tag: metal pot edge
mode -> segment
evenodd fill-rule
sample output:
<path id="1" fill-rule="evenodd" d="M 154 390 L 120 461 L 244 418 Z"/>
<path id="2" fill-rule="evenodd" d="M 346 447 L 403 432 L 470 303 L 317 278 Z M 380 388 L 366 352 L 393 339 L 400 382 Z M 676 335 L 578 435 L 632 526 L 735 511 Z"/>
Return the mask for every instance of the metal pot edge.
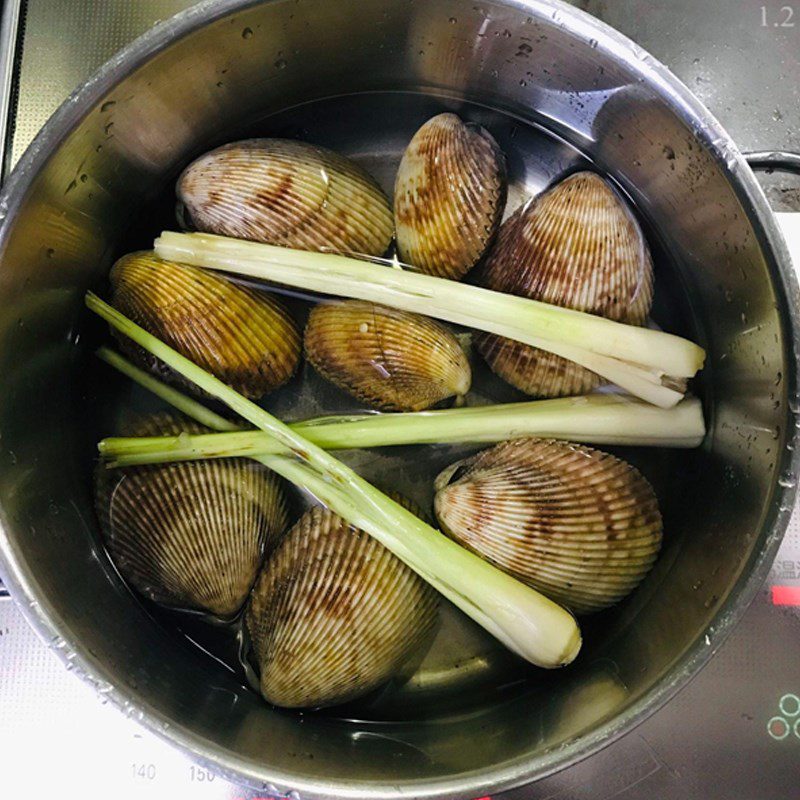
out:
<path id="1" fill-rule="evenodd" d="M 698 640 L 665 677 L 621 717 L 616 718 L 553 753 L 538 757 L 535 764 L 523 758 L 483 775 L 463 775 L 448 781 L 411 783 L 403 787 L 372 782 L 351 782 L 346 786 L 307 783 L 295 775 L 271 775 L 268 782 L 249 765 L 230 760 L 224 766 L 210 744 L 175 726 L 154 708 L 132 704 L 125 692 L 112 684 L 107 669 L 82 650 L 79 641 L 70 641 L 68 628 L 55 609 L 36 599 L 35 580 L 15 559 L 6 536 L 0 538 L 0 575 L 29 623 L 45 642 L 61 641 L 57 653 L 69 668 L 124 712 L 163 739 L 186 750 L 193 758 L 230 778 L 271 792 L 297 790 L 309 796 L 352 798 L 461 798 L 510 789 L 549 776 L 586 758 L 637 726 L 684 688 L 722 644 L 763 585 L 789 521 L 797 488 L 779 486 L 775 481 L 770 512 L 762 523 L 763 544 L 716 617 L 712 644 Z M 584 12 L 558 0 L 514 0 L 507 5 L 553 19 L 554 14 L 578 36 L 617 57 L 658 89 L 682 119 L 693 123 L 704 146 L 722 162 L 758 230 L 779 292 L 792 350 L 786 361 L 796 367 L 785 377 L 789 404 L 779 473 L 796 474 L 800 469 L 800 415 L 796 410 L 800 404 L 800 289 L 783 236 L 758 182 L 729 135 L 699 100 L 669 69 L 621 33 Z M 207 0 L 155 26 L 109 60 L 59 107 L 32 142 L 9 177 L 0 195 L 0 252 L 17 207 L 34 178 L 69 133 L 121 78 L 128 76 L 171 43 L 220 18 L 258 4 L 260 0 Z M 0 531 L 8 524 L 0 509 Z"/>

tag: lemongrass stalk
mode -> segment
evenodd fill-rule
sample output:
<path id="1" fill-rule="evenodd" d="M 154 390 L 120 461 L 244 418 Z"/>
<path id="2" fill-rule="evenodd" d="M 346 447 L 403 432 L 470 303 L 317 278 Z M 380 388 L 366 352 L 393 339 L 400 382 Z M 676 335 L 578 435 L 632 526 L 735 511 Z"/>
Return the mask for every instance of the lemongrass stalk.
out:
<path id="1" fill-rule="evenodd" d="M 202 404 L 137 367 L 122 356 L 108 348 L 102 347 L 95 352 L 98 357 L 172 405 L 187 416 L 206 426 L 219 431 L 235 430 L 235 424 L 212 411 Z M 319 477 L 310 467 L 300 461 L 263 454 L 256 454 L 251 458 L 278 472 L 297 486 L 313 494 L 330 509 L 358 527 L 370 524 L 364 521 L 364 516 L 342 491 Z M 269 437 L 275 445 L 274 449 L 276 454 L 286 450 Z M 257 431 L 262 436 L 269 436 L 262 431 Z M 455 602 L 456 598 L 446 595 Z"/>
<path id="2" fill-rule="evenodd" d="M 393 527 L 377 521 L 360 502 L 301 462 L 282 456 L 260 456 L 257 460 L 297 486 L 308 491 L 327 507 L 353 525 L 369 533 L 433 587 L 512 651 L 538 666 L 552 668 L 568 664 L 576 657 L 581 645 L 580 631 L 574 617 L 558 605 L 469 552 L 408 512 L 419 523 L 416 527 L 427 530 L 424 539 L 401 527 Z M 513 636 L 508 636 L 508 621 L 513 625 Z M 472 581 L 486 581 L 479 590 Z"/>
<path id="3" fill-rule="evenodd" d="M 464 315 L 479 314 L 484 310 L 516 309 L 520 314 L 507 320 L 497 319 L 493 323 L 505 327 L 490 332 L 505 335 L 506 326 L 524 328 L 526 323 L 533 323 L 534 336 L 584 348 L 592 348 L 594 352 L 663 370 L 676 377 L 691 377 L 702 365 L 704 353 L 697 345 L 670 334 L 611 321 L 606 318 L 406 270 L 379 270 L 362 260 L 336 254 L 311 252 L 203 233 L 180 233 L 165 231 L 155 242 L 156 254 L 169 259 L 251 276 L 321 292 L 345 296 L 345 289 L 355 282 L 363 283 L 359 298 L 392 305 L 394 301 L 447 301 L 447 295 L 465 306 L 460 313 Z M 597 337 L 599 341 L 585 342 L 587 333 Z"/>
<path id="4" fill-rule="evenodd" d="M 696 447 L 702 442 L 705 432 L 701 403 L 695 398 L 687 398 L 671 409 L 663 409 L 620 395 L 591 395 L 585 397 L 565 398 L 488 406 L 420 412 L 322 417 L 290 425 L 293 430 L 326 450 L 417 444 L 470 443 L 491 443 L 529 436 L 575 441 L 591 444 L 653 446 L 684 448 Z M 143 437 L 109 437 L 98 444 L 99 453 L 114 467 L 214 458 L 243 457 L 280 453 L 284 450 L 271 436 L 258 429 L 233 433 Z"/>
<path id="5" fill-rule="evenodd" d="M 167 402 L 187 416 L 192 418 L 204 426 L 217 431 L 235 431 L 240 430 L 239 426 L 216 413 L 199 402 L 165 383 L 150 373 L 137 367 L 124 357 L 107 347 L 100 347 L 94 354 L 99 358 L 154 394 Z"/>
<path id="6" fill-rule="evenodd" d="M 260 460 L 278 474 L 309 489 L 349 522 L 365 530 L 512 651 L 534 664 L 549 668 L 571 663 L 581 647 L 580 629 L 570 613 L 539 593 L 498 570 L 444 536 L 375 488 L 351 469 L 219 380 L 137 325 L 93 294 L 87 293 L 86 306 L 140 346 L 251 423 L 274 436 L 292 455 L 263 456 Z"/>
<path id="7" fill-rule="evenodd" d="M 313 494 L 330 509 L 358 527 L 364 529 L 371 524 L 367 518 L 343 491 L 318 476 L 308 465 L 296 460 L 274 455 L 257 454 L 252 458 L 276 472 L 297 486 Z M 206 426 L 221 431 L 235 430 L 235 424 L 217 414 L 202 404 L 140 369 L 118 354 L 108 348 L 102 347 L 95 353 L 98 357 L 169 403 L 189 417 Z M 448 588 L 436 587 L 453 602 L 459 600 Z M 286 450 L 276 445 L 276 452 Z M 425 578 L 433 583 L 433 576 Z M 262 437 L 268 435 L 261 432 Z"/>
<path id="8" fill-rule="evenodd" d="M 162 258 L 274 282 L 306 290 L 376 302 L 493 333 L 555 353 L 595 371 L 635 395 L 666 408 L 678 402 L 683 394 L 662 384 L 663 377 L 689 378 L 702 367 L 705 355 L 701 347 L 680 337 L 482 288 L 403 270 L 378 268 L 368 263 L 341 255 L 309 252 L 207 234 L 164 232 L 155 242 L 156 253 Z"/>

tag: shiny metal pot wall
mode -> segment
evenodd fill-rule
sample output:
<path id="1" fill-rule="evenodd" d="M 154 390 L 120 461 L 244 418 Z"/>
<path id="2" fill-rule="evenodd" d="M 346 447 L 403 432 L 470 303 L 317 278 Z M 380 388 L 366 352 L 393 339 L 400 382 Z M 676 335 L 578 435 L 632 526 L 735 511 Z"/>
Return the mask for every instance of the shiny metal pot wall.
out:
<path id="1" fill-rule="evenodd" d="M 115 59 L 61 108 L 23 158 L 0 200 L 0 375 L 0 486 L 2 575 L 33 624 L 77 671 L 134 716 L 200 759 L 254 785 L 341 796 L 473 796 L 524 782 L 562 767 L 627 729 L 663 702 L 697 670 L 732 626 L 760 585 L 788 518 L 793 489 L 792 445 L 797 436 L 797 289 L 782 241 L 756 182 L 731 141 L 691 94 L 645 52 L 590 17 L 549 0 L 370 0 L 366 2 L 217 0 L 160 25 Z M 577 149 L 618 180 L 638 206 L 676 271 L 691 312 L 683 327 L 701 339 L 709 354 L 703 385 L 710 429 L 705 448 L 684 459 L 667 512 L 670 540 L 656 570 L 573 668 L 557 675 L 541 674 L 509 694 L 491 697 L 475 693 L 454 710 L 425 704 L 406 710 L 405 719 L 375 723 L 277 712 L 157 626 L 120 582 L 99 550 L 88 488 L 92 456 L 82 402 L 88 357 L 79 335 L 84 290 L 100 283 L 127 230 L 193 154 L 273 112 L 323 97 L 368 92 L 398 92 L 383 99 L 391 123 L 392 97 L 397 97 L 398 150 L 406 135 L 400 115 L 412 98 L 457 109 L 465 100 L 523 123 L 540 123 L 563 139 L 565 155 Z M 528 168 L 532 185 L 546 180 L 533 159 Z M 348 134 L 369 147 L 369 136 L 354 123 Z M 548 164 L 553 174 L 570 165 L 567 155 Z"/>

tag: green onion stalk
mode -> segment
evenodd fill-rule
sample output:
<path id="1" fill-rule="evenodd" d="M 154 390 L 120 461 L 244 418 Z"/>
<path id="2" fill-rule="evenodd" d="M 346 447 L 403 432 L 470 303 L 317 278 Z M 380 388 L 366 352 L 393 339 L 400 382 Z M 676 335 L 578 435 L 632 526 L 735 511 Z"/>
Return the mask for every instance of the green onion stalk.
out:
<path id="1" fill-rule="evenodd" d="M 511 650 L 530 662 L 550 669 L 570 663 L 580 650 L 581 636 L 577 622 L 569 612 L 533 589 L 510 577 L 452 541 L 381 492 L 336 458 L 143 329 L 92 293 L 87 293 L 85 305 L 114 328 L 211 396 L 219 400 L 249 423 L 273 437 L 285 451 L 279 454 L 258 456 L 257 460 L 295 485 L 312 493 L 323 503 L 350 523 L 370 534 L 436 589 Z M 190 412 L 192 407 L 184 402 L 184 410 Z"/>
<path id="2" fill-rule="evenodd" d="M 491 443 L 529 436 L 577 441 L 591 444 L 653 446 L 688 448 L 698 446 L 704 438 L 705 430 L 701 405 L 697 398 L 687 398 L 671 409 L 662 409 L 627 396 L 598 394 L 588 396 L 453 409 L 407 413 L 328 416 L 291 424 L 292 430 L 322 448 L 330 450 L 398 445 L 450 443 Z M 149 437 L 110 437 L 99 442 L 99 451 L 110 467 L 118 467 L 213 458 L 250 457 L 283 453 L 285 449 L 273 436 L 261 430 L 244 430 L 134 365 L 113 351 L 101 347 L 98 356 L 143 386 L 207 427 L 224 433 Z"/>
<path id="3" fill-rule="evenodd" d="M 163 232 L 154 244 L 157 255 L 165 259 L 340 297 L 356 298 L 434 317 L 467 327 L 497 334 L 554 353 L 589 369 L 636 396 L 666 409 L 677 404 L 685 393 L 679 388 L 703 366 L 706 352 L 696 344 L 675 335 L 616 322 L 598 316 L 402 269 L 378 268 L 372 263 L 337 254 L 310 252 L 208 234 Z"/>

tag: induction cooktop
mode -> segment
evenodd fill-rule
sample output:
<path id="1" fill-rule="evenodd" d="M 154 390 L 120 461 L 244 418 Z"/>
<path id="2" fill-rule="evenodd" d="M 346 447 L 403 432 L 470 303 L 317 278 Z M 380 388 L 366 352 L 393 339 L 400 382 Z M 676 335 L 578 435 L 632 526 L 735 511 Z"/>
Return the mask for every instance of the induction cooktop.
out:
<path id="1" fill-rule="evenodd" d="M 800 515 L 796 512 L 767 583 L 735 631 L 697 678 L 670 703 L 622 739 L 572 768 L 540 782 L 502 795 L 510 800 L 676 800 L 680 798 L 779 800 L 800 797 Z M 12 798 L 45 796 L 155 800 L 178 797 L 251 799 L 270 796 L 231 784 L 192 763 L 173 748 L 151 735 L 74 677 L 27 626 L 16 607 L 0 587 L 0 794 Z M 759 3 L 736 0 L 583 0 L 575 4 L 624 32 L 667 64 L 716 114 L 743 150 L 800 149 L 800 4 L 787 0 Z M 0 140 L 5 146 L 2 165 L 10 168 L 57 105 L 102 62 L 154 23 L 192 5 L 185 0 L 5 0 L 0 40 Z M 800 211 L 800 179 L 775 174 L 763 177 L 768 196 L 777 211 Z"/>

